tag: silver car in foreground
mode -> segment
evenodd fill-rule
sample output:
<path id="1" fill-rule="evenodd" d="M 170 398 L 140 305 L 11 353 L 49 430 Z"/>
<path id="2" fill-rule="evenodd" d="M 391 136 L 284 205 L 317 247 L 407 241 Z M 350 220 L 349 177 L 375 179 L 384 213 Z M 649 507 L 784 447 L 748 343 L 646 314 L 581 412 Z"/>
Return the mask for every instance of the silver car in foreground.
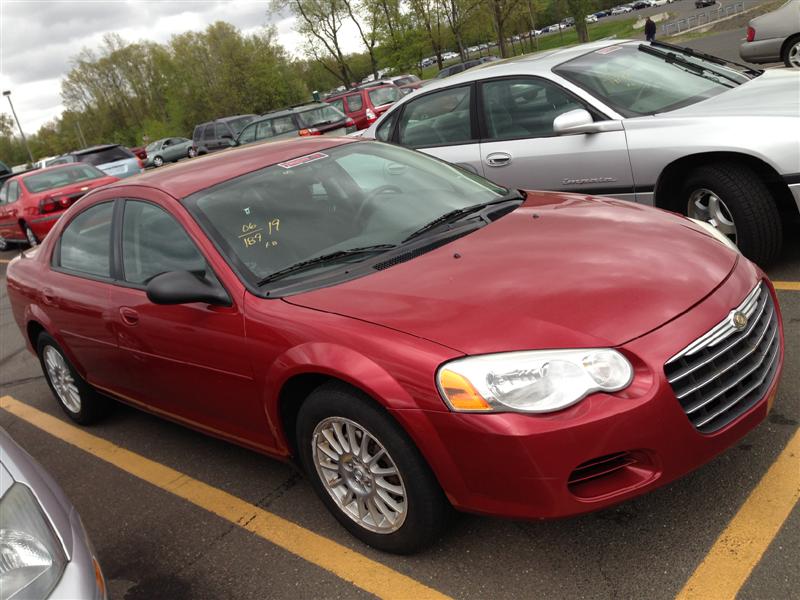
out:
<path id="1" fill-rule="evenodd" d="M 800 69 L 800 0 L 790 0 L 779 8 L 772 12 L 754 18 L 748 24 L 746 41 L 740 46 L 740 55 L 743 60 L 758 64 L 783 61 L 786 66 L 791 68 Z"/>
<path id="2" fill-rule="evenodd" d="M 31 456 L 0 427 L 0 599 L 99 600 L 106 598 L 105 582 L 94 552 L 77 512 L 58 485 Z"/>
<path id="3" fill-rule="evenodd" d="M 666 44 L 611 40 L 533 54 L 475 68 L 429 86 L 399 101 L 363 134 L 411 147 L 441 158 L 508 187 L 553 190 L 618 197 L 671 210 L 707 222 L 734 241 L 745 255 L 764 266 L 776 258 L 782 245 L 782 220 L 796 217 L 800 208 L 800 73 L 782 69 L 763 72 Z"/>

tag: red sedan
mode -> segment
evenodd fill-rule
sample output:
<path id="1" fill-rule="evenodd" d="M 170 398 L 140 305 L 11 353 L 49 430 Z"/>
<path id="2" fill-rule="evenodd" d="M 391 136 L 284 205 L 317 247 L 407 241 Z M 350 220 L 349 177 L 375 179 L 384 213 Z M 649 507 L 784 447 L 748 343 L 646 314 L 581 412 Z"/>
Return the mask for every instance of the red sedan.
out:
<path id="1" fill-rule="evenodd" d="M 380 142 L 318 138 L 249 146 L 94 191 L 66 213 L 36 252 L 11 261 L 7 278 L 12 310 L 63 409 L 75 422 L 88 423 L 106 411 L 108 396 L 277 458 L 298 458 L 327 509 L 356 537 L 382 550 L 410 553 L 437 538 L 449 509 L 521 518 L 561 517 L 599 509 L 654 489 L 696 468 L 733 444 L 765 418 L 775 394 L 783 361 L 782 323 L 774 291 L 764 274 L 711 228 L 670 213 L 626 202 L 577 195 L 506 190 L 433 158 Z"/>
<path id="2" fill-rule="evenodd" d="M 107 175 L 98 169 L 88 164 L 67 164 L 28 172 L 8 180 L 0 191 L 0 250 L 7 248 L 9 242 L 26 242 L 32 246 L 38 244 L 47 234 L 64 211 L 90 190 L 118 181 L 118 178 Z"/>

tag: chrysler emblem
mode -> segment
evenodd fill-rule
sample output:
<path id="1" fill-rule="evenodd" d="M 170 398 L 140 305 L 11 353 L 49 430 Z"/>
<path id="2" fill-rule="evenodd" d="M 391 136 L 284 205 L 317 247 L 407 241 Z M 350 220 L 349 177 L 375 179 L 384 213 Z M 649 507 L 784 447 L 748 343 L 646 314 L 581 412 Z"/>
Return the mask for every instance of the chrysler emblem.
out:
<path id="1" fill-rule="evenodd" d="M 748 318 L 746 314 L 737 310 L 732 313 L 730 319 L 731 324 L 736 331 L 742 331 L 747 327 L 748 323 Z"/>

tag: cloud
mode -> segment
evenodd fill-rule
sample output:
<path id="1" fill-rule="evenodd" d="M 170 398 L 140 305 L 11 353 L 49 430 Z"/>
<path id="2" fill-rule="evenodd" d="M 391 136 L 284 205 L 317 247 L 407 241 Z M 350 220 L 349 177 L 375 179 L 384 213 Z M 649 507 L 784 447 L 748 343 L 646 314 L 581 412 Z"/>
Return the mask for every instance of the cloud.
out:
<path id="1" fill-rule="evenodd" d="M 216 21 L 227 21 L 248 34 L 266 26 L 275 25 L 279 41 L 292 55 L 299 56 L 302 39 L 294 30 L 294 18 L 287 13 L 268 14 L 269 0 L 216 0 L 198 1 L 176 0 L 0 0 L 0 88 L 12 90 L 13 100 L 24 129 L 28 133 L 35 132 L 43 124 L 59 115 L 63 109 L 60 96 L 60 80 L 70 71 L 71 61 L 83 48 L 98 49 L 105 34 L 116 33 L 128 42 L 145 41 L 167 43 L 172 36 L 188 31 L 200 31 Z M 356 27 L 346 27 L 342 37 L 347 41 L 346 52 L 359 50 Z"/>

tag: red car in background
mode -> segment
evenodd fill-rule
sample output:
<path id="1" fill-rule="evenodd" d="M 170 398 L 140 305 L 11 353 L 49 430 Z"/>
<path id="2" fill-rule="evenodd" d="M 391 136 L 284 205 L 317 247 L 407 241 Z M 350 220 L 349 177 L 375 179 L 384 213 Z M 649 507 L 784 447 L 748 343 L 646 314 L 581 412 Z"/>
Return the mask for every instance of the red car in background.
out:
<path id="1" fill-rule="evenodd" d="M 0 190 L 0 249 L 5 249 L 10 242 L 26 242 L 31 245 L 36 245 L 44 238 L 64 211 L 89 191 L 116 181 L 117 177 L 107 175 L 92 165 L 81 163 L 72 163 L 33 171 L 9 179 Z"/>
<path id="2" fill-rule="evenodd" d="M 344 113 L 354 121 L 358 130 L 366 129 L 380 117 L 392 104 L 404 95 L 396 85 L 380 85 L 350 90 L 340 94 L 328 97 L 324 101 L 333 105 Z"/>
<path id="3" fill-rule="evenodd" d="M 716 229 L 673 213 L 610 198 L 506 189 L 431 157 L 393 145 L 354 139 L 315 137 L 246 146 L 120 182 L 90 194 L 63 216 L 36 252 L 13 258 L 6 273 L 12 313 L 62 409 L 78 424 L 101 417 L 111 397 L 280 459 L 298 458 L 314 490 L 339 522 L 362 541 L 389 552 L 411 552 L 438 539 L 450 508 L 515 518 L 563 517 L 600 509 L 649 491 L 688 473 L 733 445 L 766 417 L 777 389 L 785 351 L 780 311 L 770 280 Z"/>

